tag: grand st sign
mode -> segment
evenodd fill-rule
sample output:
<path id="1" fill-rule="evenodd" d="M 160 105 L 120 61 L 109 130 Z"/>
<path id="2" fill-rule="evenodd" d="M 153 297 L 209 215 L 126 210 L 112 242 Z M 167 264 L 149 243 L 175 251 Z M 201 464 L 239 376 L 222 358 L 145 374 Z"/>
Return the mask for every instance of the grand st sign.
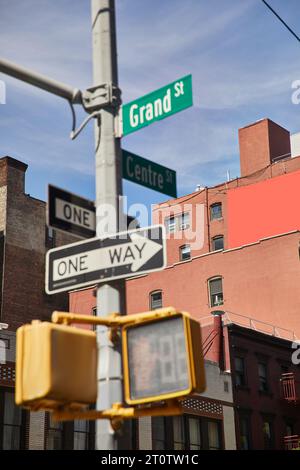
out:
<path id="1" fill-rule="evenodd" d="M 121 114 L 122 116 L 122 129 L 121 134 L 125 136 L 159 120 L 163 119 L 169 116 L 185 109 L 193 105 L 192 88 L 192 75 L 188 75 L 148 94 L 122 106 Z"/>

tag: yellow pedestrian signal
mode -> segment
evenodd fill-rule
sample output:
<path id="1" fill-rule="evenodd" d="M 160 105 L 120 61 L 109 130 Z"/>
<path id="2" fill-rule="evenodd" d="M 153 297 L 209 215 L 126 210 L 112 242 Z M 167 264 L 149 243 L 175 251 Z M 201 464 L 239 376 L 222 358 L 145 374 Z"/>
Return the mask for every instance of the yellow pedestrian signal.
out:
<path id="1" fill-rule="evenodd" d="M 188 313 L 176 311 L 172 306 L 152 311 L 129 315 L 119 315 L 114 313 L 106 317 L 98 317 L 62 312 L 53 312 L 52 323 L 35 321 L 18 329 L 17 334 L 16 389 L 16 403 L 33 410 L 44 409 L 53 411 L 54 420 L 95 419 L 110 419 L 112 427 L 116 430 L 123 419 L 131 419 L 146 416 L 169 416 L 182 414 L 181 399 L 190 394 L 203 392 L 206 386 L 200 324 L 191 318 Z M 94 332 L 71 327 L 75 323 L 109 326 L 111 340 L 117 346 L 119 337 L 117 331 L 121 332 L 124 385 L 124 403 L 114 403 L 110 409 L 100 410 L 87 410 L 87 405 L 95 403 L 97 398 L 97 353 L 96 336 Z"/>
<path id="2" fill-rule="evenodd" d="M 55 409 L 61 406 L 79 406 L 95 403 L 97 398 L 97 357 L 96 334 L 91 331 L 68 326 L 45 322 L 34 321 L 30 324 L 20 327 L 17 331 L 16 374 L 16 403 L 33 409 Z"/>
<path id="3" fill-rule="evenodd" d="M 200 393 L 205 390 L 205 378 L 202 348 L 200 324 L 184 312 L 179 313 L 171 311 L 159 319 L 155 318 L 155 311 L 153 311 L 153 318 L 144 319 L 141 313 L 141 321 L 125 325 L 122 330 L 123 358 L 125 400 L 127 404 L 134 405 L 182 397 L 196 392 Z"/>

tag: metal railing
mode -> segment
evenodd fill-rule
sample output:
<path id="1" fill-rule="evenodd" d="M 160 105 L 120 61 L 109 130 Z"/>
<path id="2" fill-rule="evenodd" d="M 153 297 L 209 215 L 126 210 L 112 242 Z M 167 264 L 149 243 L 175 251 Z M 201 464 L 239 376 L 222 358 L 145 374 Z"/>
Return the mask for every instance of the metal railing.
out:
<path id="1" fill-rule="evenodd" d="M 226 311 L 224 317 L 224 324 L 228 324 L 233 323 L 246 327 L 250 328 L 254 330 L 280 338 L 285 339 L 292 341 L 297 340 L 297 338 L 294 331 L 260 320 L 247 316 L 229 311 Z"/>
<path id="2" fill-rule="evenodd" d="M 285 450 L 291 450 L 300 448 L 300 436 L 298 435 L 293 435 L 291 436 L 285 436 L 284 439 L 284 444 Z"/>
<path id="3" fill-rule="evenodd" d="M 225 325 L 233 323 L 243 327 L 252 329 L 273 336 L 280 338 L 289 340 L 294 341 L 298 339 L 294 332 L 294 331 L 260 320 L 244 315 L 225 310 L 223 317 L 223 324 Z M 201 326 L 204 327 L 213 324 L 213 316 L 209 315 L 199 319 Z"/>
<path id="4" fill-rule="evenodd" d="M 281 380 L 280 378 L 281 384 L 282 398 L 288 401 L 289 402 L 295 403 L 300 402 L 300 382 L 295 379 L 295 375 L 292 371 L 291 373 L 285 373 L 281 375 Z"/>

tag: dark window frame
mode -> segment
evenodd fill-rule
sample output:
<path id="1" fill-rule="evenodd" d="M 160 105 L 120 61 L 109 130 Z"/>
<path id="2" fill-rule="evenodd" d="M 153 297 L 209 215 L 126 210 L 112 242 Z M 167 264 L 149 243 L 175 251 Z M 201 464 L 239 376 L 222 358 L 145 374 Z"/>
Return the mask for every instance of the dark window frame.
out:
<path id="1" fill-rule="evenodd" d="M 167 233 L 172 233 L 189 229 L 191 225 L 191 215 L 190 217 L 191 211 L 187 211 L 185 212 L 181 212 L 183 213 L 169 215 L 164 218 L 164 223 L 166 230 Z M 170 230 L 170 229 L 170 224 L 172 228 L 172 230 Z M 184 221 L 186 217 L 187 221 Z M 169 223 L 172 222 L 171 224 Z"/>
<path id="2" fill-rule="evenodd" d="M 27 434 L 27 430 L 29 415 L 28 411 L 21 409 L 20 414 L 21 412 L 21 417 L 20 424 L 15 425 L 15 424 L 6 423 L 4 420 L 5 406 L 5 394 L 10 392 L 13 396 L 15 392 L 14 388 L 8 387 L 0 387 L 0 450 L 4 450 L 3 449 L 4 427 L 10 427 L 19 428 L 19 448 L 16 450 L 25 450 L 28 446 L 27 440 L 26 438 Z"/>
<path id="3" fill-rule="evenodd" d="M 217 220 L 219 220 L 223 218 L 222 202 L 217 202 L 215 203 L 210 205 L 210 221 Z M 214 212 L 217 207 L 219 210 L 219 214 Z"/>
<path id="4" fill-rule="evenodd" d="M 184 415 L 180 415 L 175 417 L 172 419 L 172 448 L 175 450 L 175 445 L 178 444 L 178 448 L 176 450 L 185 450 L 185 447 L 188 433 L 187 432 L 187 426 L 186 422 L 185 417 Z M 174 424 L 175 419 L 179 419 L 178 418 L 182 421 L 182 427 L 183 439 L 182 441 L 178 440 L 175 441 Z M 183 444 L 183 448 L 179 448 L 179 447 L 182 443 Z"/>
<path id="5" fill-rule="evenodd" d="M 58 429 L 54 426 L 50 426 L 51 422 L 50 414 L 47 412 L 45 413 L 44 430 L 44 449 L 48 450 L 47 448 L 49 436 L 49 431 L 58 431 L 60 434 L 60 449 L 55 450 L 74 450 L 75 442 L 75 432 L 85 434 L 85 438 L 86 450 L 95 450 L 95 421 L 89 421 L 89 428 L 87 432 L 75 431 L 74 421 L 71 421 L 60 423 L 61 427 L 62 428 Z"/>
<path id="6" fill-rule="evenodd" d="M 249 413 L 241 411 L 238 415 L 238 440 L 239 450 L 251 450 L 252 448 L 252 429 L 251 416 Z M 249 447 L 245 448 L 242 446 L 242 433 L 241 435 L 242 429 L 242 421 L 245 420 L 247 429 L 247 434 L 248 446 Z"/>
<path id="7" fill-rule="evenodd" d="M 247 387 L 247 382 L 248 384 L 246 369 L 247 371 L 246 364 L 246 359 L 245 355 L 237 353 L 238 354 L 235 354 L 233 359 L 234 361 L 234 378 L 235 386 L 238 387 Z M 241 360 L 243 365 L 243 370 L 242 372 L 238 371 L 236 366 L 236 362 L 237 358 Z M 239 383 L 238 383 L 237 379 L 238 377 L 240 378 Z"/>
<path id="8" fill-rule="evenodd" d="M 179 253 L 180 261 L 186 261 L 191 259 L 191 245 L 189 244 L 184 244 L 179 247 Z M 187 247 L 189 248 L 189 252 L 188 257 L 185 258 L 181 255 L 184 253 L 182 253 L 184 248 L 188 248 Z"/>
<path id="9" fill-rule="evenodd" d="M 224 235 L 215 235 L 211 240 L 211 250 L 214 251 L 224 250 Z M 215 243 L 215 242 L 219 240 L 222 240 L 222 248 L 216 248 Z"/>
<path id="10" fill-rule="evenodd" d="M 175 215 L 170 216 L 166 217 L 165 216 L 164 223 L 166 230 L 167 233 L 172 233 L 176 232 L 176 219 Z M 173 223 L 172 222 L 171 226 L 174 227 L 171 231 L 170 228 L 170 222 L 172 219 Z"/>
<path id="11" fill-rule="evenodd" d="M 223 281 L 223 277 L 221 276 L 215 276 L 213 277 L 208 279 L 207 282 L 208 286 L 209 302 L 209 306 L 213 308 L 224 304 L 224 296 Z M 212 292 L 212 283 L 216 281 L 221 281 L 221 290 L 218 292 Z M 220 296 L 221 300 L 217 302 L 214 301 L 214 296 Z"/>
<path id="12" fill-rule="evenodd" d="M 155 450 L 167 450 L 168 448 L 168 437 L 167 439 L 168 434 L 167 429 L 168 425 L 167 418 L 162 416 L 156 416 L 158 417 L 153 417 L 151 420 L 151 431 L 152 449 Z M 163 433 L 162 439 L 158 438 L 154 434 L 157 428 L 158 423 L 160 420 L 163 425 L 163 429 L 162 433 Z M 157 446 L 157 443 L 162 443 L 162 447 Z"/>
<path id="13" fill-rule="evenodd" d="M 155 310 L 159 308 L 162 308 L 163 304 L 163 291 L 160 289 L 156 290 L 155 290 L 149 293 L 149 304 L 150 310 Z M 161 306 L 157 307 L 153 307 L 153 301 L 152 297 L 156 294 L 160 294 L 161 296 Z"/>
<path id="14" fill-rule="evenodd" d="M 45 413 L 44 434 L 44 449 L 47 450 L 63 450 L 65 447 L 65 424 L 59 422 L 60 428 L 56 428 L 56 427 L 51 425 L 51 416 L 49 412 Z M 55 449 L 48 447 L 49 445 L 49 433 L 53 431 L 60 433 L 60 447 L 59 449 Z"/>
<path id="15" fill-rule="evenodd" d="M 179 228 L 179 230 L 185 230 L 190 228 L 190 223 L 191 225 L 190 218 L 190 211 L 186 211 L 188 212 L 184 212 L 177 216 L 178 220 Z M 187 217 L 187 222 L 184 222 L 185 217 Z"/>
<path id="16" fill-rule="evenodd" d="M 269 378 L 268 363 L 265 361 L 259 360 L 257 364 L 257 368 L 259 383 L 259 391 L 265 393 L 269 393 L 270 391 Z M 264 376 L 260 374 L 260 366 L 263 366 L 265 369 L 265 374 Z"/>
<path id="17" fill-rule="evenodd" d="M 75 422 L 72 422 L 73 426 L 73 450 L 75 450 L 75 433 L 80 434 L 85 436 L 85 449 L 82 450 L 94 450 L 95 448 L 95 422 L 90 420 L 91 421 L 87 421 L 88 425 L 88 427 L 87 431 L 75 430 Z"/>
<path id="18" fill-rule="evenodd" d="M 197 420 L 199 424 L 200 436 L 199 450 L 208 450 L 214 448 L 214 449 L 223 450 L 224 448 L 224 432 L 222 420 L 197 415 L 193 414 L 186 414 L 179 416 L 183 421 L 183 431 L 184 439 L 183 450 L 190 450 L 191 445 L 197 445 L 191 443 L 190 436 L 189 420 Z M 178 418 L 178 417 L 170 418 L 164 418 L 165 428 L 165 437 L 164 435 L 165 449 L 168 450 L 175 450 L 174 435 L 174 423 L 173 419 Z M 212 447 L 209 442 L 209 437 L 208 430 L 210 421 L 217 425 L 219 446 L 218 448 Z M 152 425 L 152 448 L 155 449 L 154 443 L 155 437 L 153 434 L 153 424 Z"/>
<path id="19" fill-rule="evenodd" d="M 262 429 L 264 445 L 264 449 L 267 450 L 274 450 L 275 448 L 275 433 L 274 418 L 269 416 L 268 416 L 262 414 Z M 266 434 L 264 431 L 264 427 L 266 423 L 268 423 L 270 430 L 270 439 L 268 443 L 266 439 Z"/>

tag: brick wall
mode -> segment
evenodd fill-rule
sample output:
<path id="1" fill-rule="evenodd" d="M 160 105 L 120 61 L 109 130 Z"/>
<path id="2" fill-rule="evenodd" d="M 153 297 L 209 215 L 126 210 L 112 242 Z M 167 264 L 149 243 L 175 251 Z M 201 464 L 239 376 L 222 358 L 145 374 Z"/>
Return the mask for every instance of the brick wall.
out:
<path id="1" fill-rule="evenodd" d="M 47 249 L 45 242 L 46 216 L 46 203 L 24 193 L 26 165 L 9 157 L 5 157 L 0 160 L 0 230 L 3 229 L 5 239 L 4 248 L 4 268 L 2 278 L 2 296 L 1 321 L 9 324 L 9 329 L 14 330 L 24 323 L 29 322 L 33 319 L 50 320 L 52 311 L 57 309 L 68 310 L 68 294 L 61 294 L 50 296 L 46 295 L 44 290 L 45 278 L 45 256 Z M 75 241 L 72 236 L 57 232 L 56 237 L 56 245 L 61 245 Z"/>

